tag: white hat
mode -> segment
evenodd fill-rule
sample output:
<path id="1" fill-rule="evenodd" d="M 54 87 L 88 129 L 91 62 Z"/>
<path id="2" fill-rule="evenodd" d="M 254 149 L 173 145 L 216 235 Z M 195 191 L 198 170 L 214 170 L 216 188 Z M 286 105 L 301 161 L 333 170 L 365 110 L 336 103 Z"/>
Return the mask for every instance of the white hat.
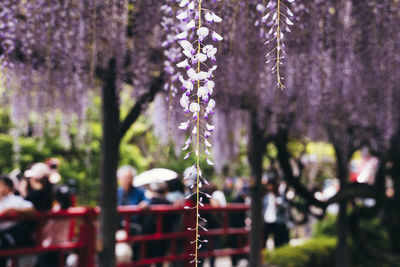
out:
<path id="1" fill-rule="evenodd" d="M 24 174 L 25 177 L 30 178 L 40 179 L 45 177 L 49 177 L 51 173 L 51 171 L 47 164 L 43 163 L 39 162 L 41 163 L 36 163 L 32 165 L 32 167 L 28 170 L 25 171 Z"/>

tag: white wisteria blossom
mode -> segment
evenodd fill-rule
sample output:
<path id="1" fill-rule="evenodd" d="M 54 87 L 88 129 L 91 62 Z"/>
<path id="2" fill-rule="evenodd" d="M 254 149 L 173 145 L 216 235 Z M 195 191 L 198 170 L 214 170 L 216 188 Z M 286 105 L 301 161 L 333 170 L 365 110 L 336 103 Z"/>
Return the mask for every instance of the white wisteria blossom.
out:
<path id="1" fill-rule="evenodd" d="M 203 3 L 212 0 L 178 0 L 180 9 L 176 13 L 176 19 L 180 20 L 183 25 L 180 31 L 176 33 L 175 39 L 181 49 L 182 57 L 174 66 L 182 70 L 178 78 L 181 83 L 181 89 L 184 91 L 180 100 L 180 104 L 187 115 L 190 119 L 179 124 L 179 129 L 187 131 L 189 135 L 182 150 L 189 150 L 184 158 L 187 159 L 194 156 L 196 163 L 192 166 L 189 177 L 195 176 L 190 187 L 193 191 L 189 198 L 193 198 L 194 202 L 196 203 L 195 207 L 187 207 L 188 209 L 192 208 L 196 210 L 197 216 L 196 225 L 188 230 L 195 230 L 195 236 L 193 242 L 196 246 L 196 252 L 192 256 L 195 258 L 191 261 L 197 266 L 198 261 L 197 251 L 206 240 L 199 240 L 199 230 L 208 230 L 198 222 L 205 220 L 199 214 L 199 206 L 203 206 L 202 199 L 210 196 L 200 190 L 203 184 L 208 184 L 207 179 L 203 177 L 200 167 L 200 159 L 204 158 L 206 163 L 210 165 L 215 165 L 211 158 L 211 153 L 209 149 L 212 147 L 209 138 L 215 126 L 209 121 L 215 107 L 215 100 L 211 98 L 215 88 L 215 84 L 212 80 L 213 76 L 213 72 L 217 69 L 216 62 L 216 56 L 218 49 L 214 46 L 215 42 L 221 42 L 223 38 L 214 28 L 214 24 L 220 23 L 223 20 L 216 13 L 203 7 Z"/>

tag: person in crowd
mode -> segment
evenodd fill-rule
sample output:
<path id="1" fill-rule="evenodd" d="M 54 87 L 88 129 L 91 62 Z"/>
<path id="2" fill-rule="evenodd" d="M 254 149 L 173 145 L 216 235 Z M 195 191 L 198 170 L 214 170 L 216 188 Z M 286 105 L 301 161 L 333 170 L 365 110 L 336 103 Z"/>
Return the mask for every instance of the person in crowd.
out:
<path id="1" fill-rule="evenodd" d="M 270 234 L 273 234 L 274 244 L 275 248 L 279 247 L 289 242 L 289 231 L 286 224 L 288 219 L 287 212 L 288 214 L 288 203 L 285 197 L 279 193 L 279 184 L 277 179 L 269 179 L 266 185 L 266 193 L 263 199 L 263 213 L 262 211 L 264 222 L 264 234 L 263 245 L 265 246 L 267 240 Z"/>
<path id="2" fill-rule="evenodd" d="M 54 198 L 53 189 L 53 185 L 51 184 L 49 179 L 51 172 L 50 168 L 44 163 L 40 162 L 32 165 L 32 167 L 24 172 L 24 176 L 27 180 L 26 188 L 22 194 L 24 193 L 26 194 L 25 199 L 32 202 L 36 210 L 41 211 L 49 211 L 51 210 Z"/>
<path id="3" fill-rule="evenodd" d="M 14 195 L 14 185 L 12 181 L 8 176 L 2 175 L 0 178 L 0 214 L 6 214 L 16 212 L 20 212 L 27 213 L 35 211 L 33 205 L 31 202 L 24 199 L 20 196 Z M 32 240 L 29 234 L 25 231 L 23 223 L 19 223 L 14 221 L 0 221 L 0 249 L 8 249 L 32 245 Z M 0 258 L 0 267 L 7 267 L 7 258 Z"/>
<path id="4" fill-rule="evenodd" d="M 224 193 L 220 190 L 218 190 L 218 188 L 215 183 L 210 183 L 211 187 L 212 195 L 211 194 L 210 204 L 215 207 L 224 207 L 227 205 L 227 201 Z"/>
<path id="5" fill-rule="evenodd" d="M 48 221 L 44 227 L 43 232 L 44 238 L 42 242 L 42 246 L 46 247 L 52 245 L 63 243 L 68 241 L 71 221 L 70 219 L 53 219 Z M 58 188 L 55 194 L 55 201 L 51 211 L 55 211 L 54 212 L 68 209 L 71 205 L 70 193 L 68 187 L 64 185 Z M 55 267 L 59 266 L 60 260 L 60 251 L 55 251 L 53 252 L 48 252 L 40 254 L 37 262 L 36 267 Z"/>
<path id="6" fill-rule="evenodd" d="M 234 188 L 235 184 L 233 178 L 229 177 L 227 177 L 224 182 L 223 192 L 226 198 L 227 202 L 231 202 L 233 200 L 234 196 Z"/>
<path id="7" fill-rule="evenodd" d="M 168 192 L 166 195 L 166 199 L 172 203 L 176 206 L 182 206 L 184 202 L 184 200 L 185 194 L 184 196 L 185 187 L 181 180 L 182 179 L 176 178 L 178 179 L 175 179 L 168 181 Z"/>
<path id="8" fill-rule="evenodd" d="M 246 225 L 246 211 L 237 211 L 235 212 L 231 212 L 229 218 L 230 223 L 230 227 L 235 228 L 244 228 Z M 233 200 L 232 203 L 239 203 L 243 204 L 251 202 L 250 201 L 250 191 L 248 185 L 244 185 L 246 184 L 242 182 L 240 190 L 237 191 L 236 195 Z M 245 259 L 247 258 L 247 254 L 242 254 L 244 255 L 233 255 L 231 256 L 232 266 L 236 267 L 241 259 Z M 231 246 L 236 247 L 238 247 L 240 239 L 241 238 L 237 235 L 230 235 L 229 242 Z"/>
<path id="9" fill-rule="evenodd" d="M 58 184 L 61 180 L 62 177 L 61 176 L 58 171 L 58 168 L 60 164 L 60 160 L 56 158 L 49 158 L 51 159 L 47 159 L 45 163 L 47 164 L 50 169 L 50 173 L 49 178 L 50 183 L 54 184 Z"/>
<path id="10" fill-rule="evenodd" d="M 163 182 L 157 183 L 151 183 L 149 187 L 152 196 L 149 201 L 150 205 L 158 205 L 162 204 L 167 205 L 171 205 L 172 203 L 166 199 L 167 187 L 167 183 Z M 160 257 L 165 256 L 170 241 L 166 240 L 157 240 L 148 242 L 147 247 L 147 257 L 149 258 Z M 144 234 L 152 234 L 156 233 L 157 229 L 156 230 L 157 215 L 153 214 L 150 214 L 145 217 L 143 222 L 144 230 Z M 162 232 L 165 233 L 172 232 L 173 226 L 177 221 L 176 214 L 165 214 L 162 218 Z M 163 263 L 157 263 L 155 267 L 161 267 Z"/>
<path id="11" fill-rule="evenodd" d="M 124 166 L 119 168 L 117 172 L 117 177 L 121 187 L 118 188 L 117 195 L 118 199 L 117 200 L 117 205 L 138 205 L 143 208 L 148 206 L 149 202 L 145 195 L 143 190 L 139 188 L 133 187 L 134 176 L 136 171 L 133 167 L 129 166 Z"/>
<path id="12" fill-rule="evenodd" d="M 135 173 L 136 175 L 136 170 L 131 166 L 126 165 L 119 168 L 117 172 L 117 178 L 120 186 L 118 187 L 117 194 L 117 205 L 121 206 L 126 205 L 136 205 L 142 209 L 147 209 L 149 206 L 149 199 L 145 195 L 144 190 L 133 186 L 134 178 Z M 143 218 L 140 216 L 133 216 L 130 218 L 129 227 L 130 231 L 129 235 L 137 235 L 143 233 Z M 132 247 L 133 252 L 133 256 L 135 260 L 139 259 L 139 252 L 140 248 L 138 244 L 133 244 Z M 120 222 L 120 228 L 124 228 L 125 220 L 121 219 Z"/>
<path id="13" fill-rule="evenodd" d="M 219 228 L 221 225 L 221 218 L 220 213 L 212 211 L 212 212 L 206 211 L 204 212 L 200 212 L 200 217 L 204 219 L 199 219 L 200 230 L 207 229 L 207 230 Z M 205 205 L 209 205 L 217 207 L 221 207 L 221 204 L 217 198 L 212 198 L 213 193 L 218 189 L 214 183 L 210 182 L 209 185 L 203 185 L 200 195 L 202 198 L 202 203 Z M 219 238 L 210 236 L 207 243 L 202 243 L 201 246 L 200 251 L 206 251 L 211 248 L 215 249 L 219 248 Z M 189 199 L 188 198 L 187 206 L 194 206 L 196 202 L 196 193 Z M 215 267 L 215 257 L 213 256 L 209 258 L 210 262 L 210 267 Z M 204 258 L 199 258 L 200 262 L 198 264 L 199 267 L 202 267 L 204 263 Z M 211 198 L 207 197 L 206 194 L 212 197 Z M 210 246 L 212 242 L 212 247 Z"/>

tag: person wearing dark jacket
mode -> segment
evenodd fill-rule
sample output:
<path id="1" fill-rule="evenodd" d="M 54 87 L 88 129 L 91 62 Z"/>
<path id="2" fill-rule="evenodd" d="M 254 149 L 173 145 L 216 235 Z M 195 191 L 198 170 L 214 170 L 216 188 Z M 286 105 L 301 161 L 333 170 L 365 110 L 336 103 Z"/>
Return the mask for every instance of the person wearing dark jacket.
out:
<path id="1" fill-rule="evenodd" d="M 162 182 L 160 183 L 154 183 L 150 184 L 150 189 L 152 196 L 149 201 L 149 205 L 158 205 L 162 204 L 167 205 L 171 205 L 173 204 L 166 199 L 167 188 L 167 184 Z M 160 257 L 165 256 L 168 249 L 169 240 L 157 240 L 148 242 L 147 247 L 147 257 L 149 258 Z M 144 218 L 143 223 L 144 228 L 143 229 L 144 234 L 155 234 L 157 230 L 157 225 L 156 227 L 157 220 L 157 216 L 154 214 L 150 214 Z M 176 216 L 173 214 L 166 214 L 162 216 L 162 233 L 172 232 L 174 223 L 176 223 Z M 163 263 L 157 263 L 156 266 L 161 267 Z"/>

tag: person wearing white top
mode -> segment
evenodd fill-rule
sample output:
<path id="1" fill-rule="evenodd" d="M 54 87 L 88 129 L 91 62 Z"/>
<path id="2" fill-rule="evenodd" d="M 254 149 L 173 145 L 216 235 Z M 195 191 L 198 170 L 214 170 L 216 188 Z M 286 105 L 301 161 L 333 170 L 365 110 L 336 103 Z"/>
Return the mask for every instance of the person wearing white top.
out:
<path id="1" fill-rule="evenodd" d="M 278 247 L 288 243 L 289 241 L 289 231 L 286 224 L 288 219 L 287 212 L 288 204 L 285 200 L 284 194 L 281 195 L 278 190 L 279 184 L 277 181 L 273 180 L 266 183 L 266 193 L 263 199 L 263 208 L 264 232 L 264 237 L 263 242 L 264 246 L 270 234 L 274 235 L 273 236 L 274 242 L 274 246 Z"/>
<path id="2" fill-rule="evenodd" d="M 0 216 L 3 214 L 7 214 L 17 212 L 31 212 L 34 210 L 32 202 L 27 201 L 20 196 L 14 195 L 13 187 L 13 183 L 11 179 L 6 176 L 0 176 Z M 14 221 L 0 221 L 0 249 L 9 249 L 24 245 L 24 242 L 27 238 L 25 233 L 23 233 L 19 227 L 19 223 Z M 7 263 L 7 258 L 0 258 L 0 267 L 5 267 Z"/>

